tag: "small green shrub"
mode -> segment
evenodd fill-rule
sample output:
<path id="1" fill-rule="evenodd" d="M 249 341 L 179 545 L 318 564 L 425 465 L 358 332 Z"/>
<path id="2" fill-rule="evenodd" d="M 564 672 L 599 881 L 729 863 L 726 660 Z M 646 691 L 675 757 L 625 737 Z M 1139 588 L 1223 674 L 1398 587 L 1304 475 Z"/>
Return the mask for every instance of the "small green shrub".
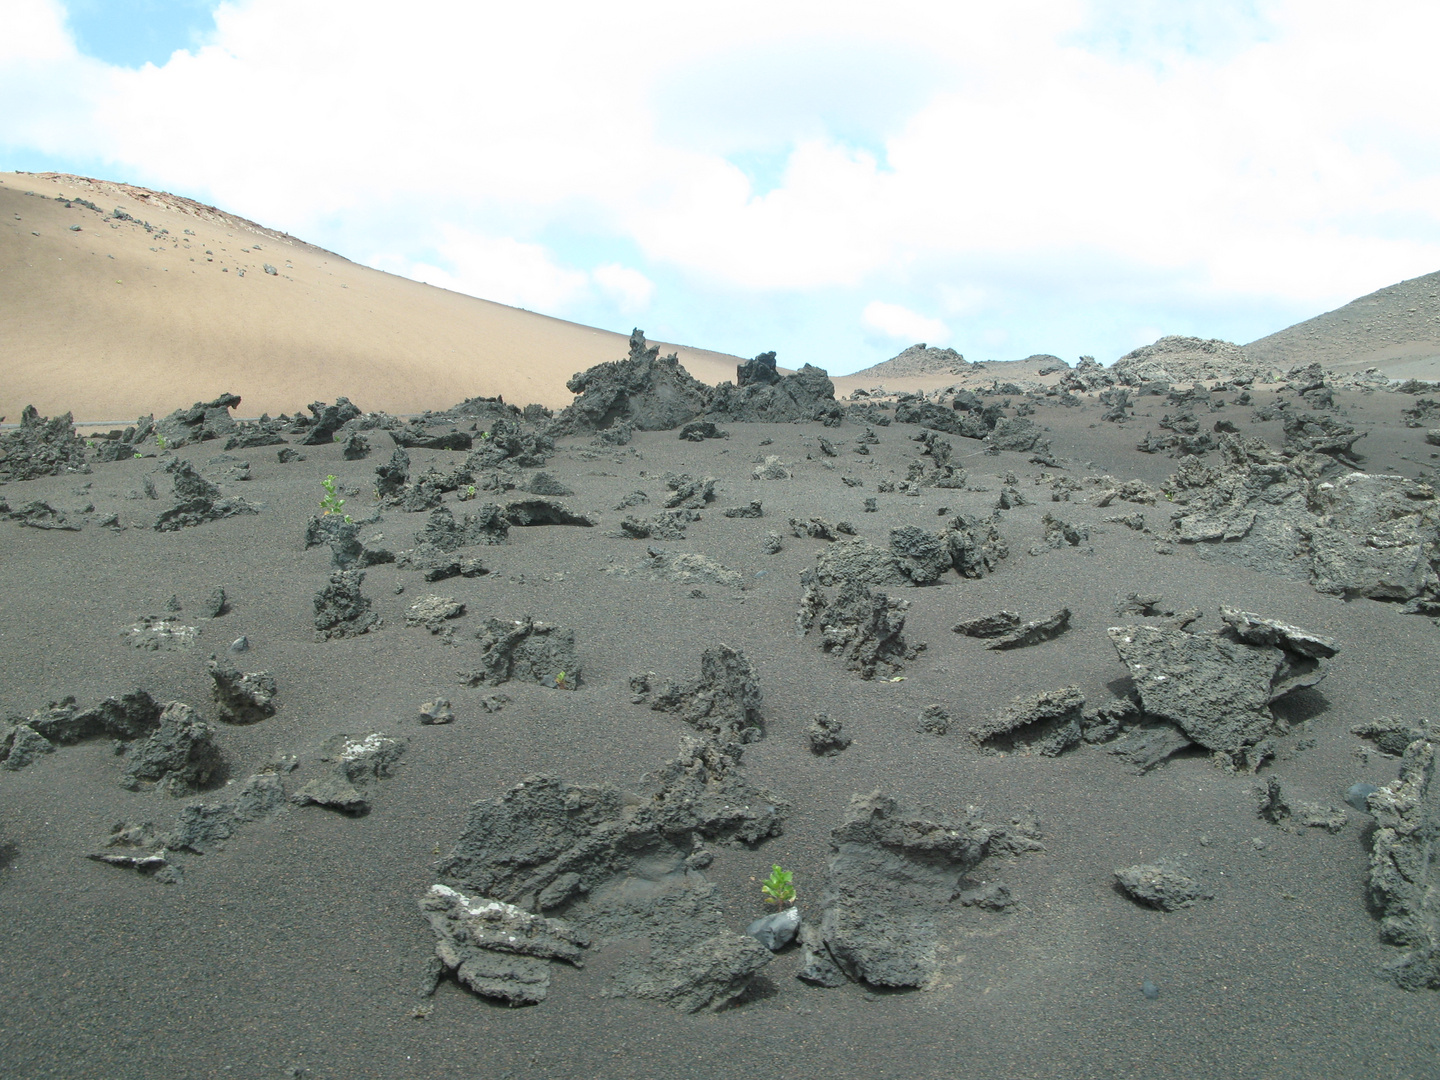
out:
<path id="1" fill-rule="evenodd" d="M 793 871 L 784 871 L 779 864 L 774 864 L 770 876 L 760 887 L 766 903 L 771 903 L 782 909 L 795 901 L 795 890 L 793 886 Z"/>
<path id="2" fill-rule="evenodd" d="M 343 515 L 343 508 L 345 501 L 339 497 L 335 482 L 336 478 L 333 474 L 327 476 L 321 483 L 326 493 L 319 503 L 324 515 L 337 514 L 342 514 L 346 523 L 350 523 L 352 519 L 347 515 Z"/>

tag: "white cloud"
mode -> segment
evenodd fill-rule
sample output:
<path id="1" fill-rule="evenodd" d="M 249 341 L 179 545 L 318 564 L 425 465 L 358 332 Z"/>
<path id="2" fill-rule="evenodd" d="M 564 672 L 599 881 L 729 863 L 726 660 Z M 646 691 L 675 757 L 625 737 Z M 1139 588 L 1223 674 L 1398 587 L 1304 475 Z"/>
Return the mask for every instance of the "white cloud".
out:
<path id="1" fill-rule="evenodd" d="M 862 314 L 862 322 L 865 327 L 878 332 L 888 338 L 914 343 L 923 341 L 933 345 L 944 345 L 950 338 L 950 330 L 943 322 L 923 316 L 900 305 L 879 301 L 873 301 L 866 305 Z"/>
<path id="2" fill-rule="evenodd" d="M 460 292 L 512 306 L 547 312 L 558 310 L 584 292 L 589 284 L 588 274 L 559 265 L 544 246 L 450 230 L 437 249 L 444 266 L 421 261 L 410 261 L 394 253 L 379 254 L 369 261 L 377 267 L 450 290 Z"/>
<path id="3" fill-rule="evenodd" d="M 655 292 L 655 284 L 640 271 L 615 263 L 610 263 L 598 267 L 591 273 L 595 283 L 606 296 L 616 304 L 620 313 L 627 316 L 639 314 L 648 309 Z"/>

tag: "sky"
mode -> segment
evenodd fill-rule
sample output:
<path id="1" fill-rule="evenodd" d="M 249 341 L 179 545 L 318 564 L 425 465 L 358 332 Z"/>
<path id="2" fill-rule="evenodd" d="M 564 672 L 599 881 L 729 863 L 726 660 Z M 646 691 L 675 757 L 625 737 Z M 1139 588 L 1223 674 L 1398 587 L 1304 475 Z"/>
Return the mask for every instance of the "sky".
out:
<path id="1" fill-rule="evenodd" d="M 872 365 L 917 342 L 954 348 L 972 360 L 1091 355 L 1106 363 L 1167 333 L 1248 342 L 1396 281 L 1440 270 L 1440 82 L 1433 75 L 1440 9 L 1433 1 L 1081 0 L 658 3 L 306 0 L 0 0 L 0 169 L 73 172 L 188 195 L 390 273 L 577 322 L 748 356 L 775 349 L 783 367 L 810 362 L 840 375 Z"/>

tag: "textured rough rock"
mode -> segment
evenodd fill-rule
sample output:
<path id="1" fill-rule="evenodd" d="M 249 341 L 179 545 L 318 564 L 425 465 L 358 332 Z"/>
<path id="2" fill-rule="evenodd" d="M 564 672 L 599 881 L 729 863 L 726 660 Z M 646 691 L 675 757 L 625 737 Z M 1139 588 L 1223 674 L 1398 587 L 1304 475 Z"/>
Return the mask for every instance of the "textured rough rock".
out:
<path id="1" fill-rule="evenodd" d="M 446 698 L 441 697 L 431 701 L 423 703 L 419 708 L 419 722 L 423 725 L 443 725 L 453 723 L 455 719 L 450 700 Z"/>
<path id="2" fill-rule="evenodd" d="M 67 471 L 82 471 L 85 467 L 85 443 L 75 435 L 72 415 L 68 413 L 52 418 L 41 418 L 34 406 L 25 406 L 18 429 L 0 432 L 0 481 L 25 481 L 41 476 L 59 475 Z"/>
<path id="3" fill-rule="evenodd" d="M 446 629 L 445 622 L 465 615 L 466 604 L 453 598 L 431 595 L 422 598 L 410 606 L 406 618 L 406 625 L 410 627 L 422 626 L 433 634 L 439 634 Z"/>
<path id="4" fill-rule="evenodd" d="M 953 564 L 957 573 L 966 578 L 979 579 L 996 570 L 999 562 L 1009 557 L 1008 545 L 991 522 L 968 515 L 956 515 L 947 522 L 947 536 Z"/>
<path id="5" fill-rule="evenodd" d="M 994 719 L 971 728 L 970 736 L 977 746 L 990 751 L 1056 756 L 1079 745 L 1082 740 L 1082 720 L 1085 698 L 1078 688 L 1071 686 L 1027 697 L 1018 697 Z"/>
<path id="6" fill-rule="evenodd" d="M 1117 360 L 1109 369 L 1115 380 L 1129 386 L 1139 386 L 1147 383 L 1192 384 L 1201 380 L 1224 380 L 1269 381 L 1277 374 L 1271 367 L 1253 360 L 1240 346 L 1221 340 L 1167 335 L 1150 345 L 1136 349 Z"/>
<path id="7" fill-rule="evenodd" d="M 589 937 L 560 921 L 531 914 L 515 906 L 484 897 L 473 898 L 442 884 L 433 885 L 418 903 L 436 937 L 435 954 L 443 970 L 453 972 L 458 981 L 480 995 L 516 1005 L 537 1004 L 546 998 L 550 981 L 548 960 L 554 959 L 582 966 L 582 950 L 589 946 Z"/>
<path id="8" fill-rule="evenodd" d="M 383 620 L 371 609 L 371 600 L 359 591 L 365 579 L 365 570 L 342 570 L 332 573 L 328 584 L 314 596 L 314 625 L 319 639 L 344 638 L 365 634 L 383 625 Z"/>
<path id="9" fill-rule="evenodd" d="M 270 816 L 282 808 L 287 802 L 281 777 L 273 773 L 259 773 L 249 777 L 231 799 L 216 803 L 193 802 L 182 810 L 172 831 L 163 838 L 163 847 L 204 854 L 230 838 L 242 825 Z"/>
<path id="10" fill-rule="evenodd" d="M 807 740 L 810 751 L 818 756 L 834 756 L 848 748 L 852 740 L 842 734 L 842 723 L 822 713 L 816 714 L 807 730 Z"/>
<path id="11" fill-rule="evenodd" d="M 345 397 L 339 397 L 333 405 L 320 402 L 311 403 L 308 407 L 314 418 L 309 424 L 305 438 L 301 441 L 301 445 L 324 445 L 334 441 L 334 436 L 344 424 L 361 416 L 361 410 Z"/>
<path id="12" fill-rule="evenodd" d="M 755 974 L 773 959 L 773 953 L 748 934 L 727 933 L 706 939 L 675 955 L 670 955 L 646 967 L 642 973 L 623 980 L 625 992 L 630 996 L 661 1002 L 688 1014 L 704 1009 L 719 1010 L 744 994 Z"/>
<path id="13" fill-rule="evenodd" d="M 198 627 L 184 625 L 179 619 L 148 615 L 120 632 L 122 639 L 135 648 L 147 651 L 174 651 L 193 647 L 199 632 Z"/>
<path id="14" fill-rule="evenodd" d="M 275 680 L 268 671 L 246 673 L 222 667 L 213 655 L 207 663 L 207 669 L 213 681 L 212 696 L 216 704 L 219 720 L 234 724 L 251 724 L 273 716 L 277 709 L 274 700 L 277 690 Z"/>
<path id="15" fill-rule="evenodd" d="M 3 761 L 3 767 L 11 771 L 17 771 L 33 763 L 40 755 L 54 752 L 55 745 L 26 723 L 9 722 L 0 731 L 0 757 Z"/>
<path id="16" fill-rule="evenodd" d="M 541 623 L 528 616 L 517 620 L 490 618 L 476 636 L 483 648 L 477 667 L 462 675 L 462 681 L 469 686 L 496 686 L 512 679 L 535 682 L 554 688 L 557 675 L 564 674 L 567 685 L 578 686 L 582 681 L 582 665 L 575 650 L 575 632 L 571 629 Z"/>
<path id="17" fill-rule="evenodd" d="M 915 526 L 905 526 L 891 531 L 889 548 L 899 561 L 901 571 L 914 585 L 927 585 L 935 582 L 953 566 L 953 560 L 947 536 L 926 531 Z"/>
<path id="18" fill-rule="evenodd" d="M 938 972 L 936 920 L 960 890 L 962 876 L 994 851 L 1044 850 L 1030 831 L 995 829 L 974 815 L 958 821 L 932 820 L 902 809 L 894 799 L 878 792 L 852 799 L 845 821 L 832 833 L 828 877 L 818 935 L 808 935 L 806 965 L 800 977 L 822 985 L 836 985 L 834 974 L 880 987 L 924 987 Z"/>
<path id="19" fill-rule="evenodd" d="M 893 598 L 882 592 L 873 592 L 859 581 L 847 579 L 842 584 L 833 602 L 829 601 L 816 585 L 817 578 L 802 578 L 806 587 L 799 620 L 801 632 L 806 634 L 816 621 L 822 630 L 821 645 L 826 652 L 837 652 L 846 660 L 846 666 L 868 681 L 877 675 L 894 676 L 926 646 L 922 643 L 911 646 L 903 633 L 909 602 Z"/>
<path id="20" fill-rule="evenodd" d="M 838 424 L 843 414 L 834 397 L 834 386 L 825 370 L 805 364 L 799 371 L 771 381 L 760 380 L 743 382 L 738 385 L 725 382 L 713 389 L 705 410 L 707 415 L 735 422 L 762 422 L 783 423 L 818 420 L 831 425 Z M 758 371 L 762 357 L 757 357 L 752 371 Z"/>
<path id="21" fill-rule="evenodd" d="M 221 777 L 224 766 L 221 752 L 214 742 L 212 729 L 188 705 L 172 701 L 164 707 L 157 730 L 143 743 L 131 750 L 128 766 L 123 774 L 122 786 L 136 791 L 148 783 L 157 783 L 172 794 L 183 795 L 208 786 Z"/>
<path id="22" fill-rule="evenodd" d="M 1287 692 L 1317 683 L 1325 676 L 1320 661 L 1335 651 L 1334 643 L 1283 624 L 1226 608 L 1221 610 L 1227 626 L 1214 635 L 1191 634 L 1181 630 L 1142 625 L 1110 628 L 1108 634 L 1129 669 L 1145 714 L 1173 721 L 1194 742 L 1239 761 L 1250 747 L 1260 743 L 1274 722 L 1269 704 Z"/>
<path id="23" fill-rule="evenodd" d="M 792 474 L 778 455 L 771 454 L 765 456 L 764 460 L 756 465 L 752 471 L 752 478 L 759 480 L 782 480 L 789 479 Z"/>
<path id="24" fill-rule="evenodd" d="M 86 709 L 78 708 L 73 696 L 32 712 L 23 722 L 48 741 L 58 745 L 66 745 L 102 736 L 126 741 L 150 735 L 159 725 L 162 708 L 146 691 L 139 689 L 119 697 L 109 697 L 97 705 Z"/>
<path id="25" fill-rule="evenodd" d="M 1260 817 L 1285 831 L 1293 831 L 1298 827 L 1322 828 L 1331 833 L 1337 833 L 1344 828 L 1347 818 L 1343 810 L 1313 802 L 1295 799 L 1287 792 L 1279 777 L 1270 776 L 1265 786 L 1256 791 L 1258 802 L 1257 811 Z"/>
<path id="26" fill-rule="evenodd" d="M 522 527 L 549 525 L 562 525 L 590 527 L 596 523 L 589 515 L 576 513 L 563 504 L 552 499 L 533 498 L 509 502 L 503 512 L 505 521 L 512 525 Z"/>
<path id="27" fill-rule="evenodd" d="M 764 733 L 761 711 L 763 695 L 748 660 L 742 651 L 721 644 L 702 653 L 700 679 L 682 686 L 670 682 L 656 688 L 646 675 L 631 680 L 638 696 L 642 701 L 653 691 L 651 709 L 675 713 L 692 726 L 724 742 L 748 743 L 758 741 Z"/>
<path id="28" fill-rule="evenodd" d="M 952 628 L 953 632 L 976 638 L 995 638 L 1011 632 L 1021 625 L 1022 620 L 1019 613 L 1003 610 L 998 612 L 961 621 Z"/>
<path id="29" fill-rule="evenodd" d="M 637 570 L 629 567 L 607 567 L 605 573 L 626 577 L 639 573 L 653 580 L 685 585 L 715 584 L 730 588 L 743 588 L 743 578 L 739 573 L 697 552 L 670 553 L 654 547 L 647 547 L 645 563 Z"/>
<path id="30" fill-rule="evenodd" d="M 1175 866 L 1165 863 L 1138 865 L 1114 871 L 1116 884 L 1130 899 L 1145 906 L 1168 912 L 1191 906 L 1198 900 L 1212 898 L 1201 886 Z"/>
<path id="31" fill-rule="evenodd" d="M 416 534 L 417 544 L 430 546 L 443 552 L 452 552 L 464 547 L 475 545 L 497 545 L 505 542 L 510 524 L 503 509 L 496 504 L 486 503 L 473 512 L 466 512 L 458 522 L 449 507 L 439 506 L 431 511 L 424 527 Z"/>
<path id="32" fill-rule="evenodd" d="M 1380 936 L 1383 941 L 1409 950 L 1404 956 L 1386 966 L 1387 973 L 1404 989 L 1417 990 L 1426 988 L 1440 990 L 1440 786 L 1436 782 L 1436 743 L 1422 738 L 1412 743 L 1403 754 L 1399 779 L 1369 795 L 1368 806 L 1377 826 L 1372 839 L 1369 880 L 1371 900 L 1381 916 Z"/>
<path id="33" fill-rule="evenodd" d="M 556 436 L 600 430 L 623 421 L 640 430 L 666 430 L 676 428 L 704 412 L 710 398 L 710 389 L 691 376 L 679 363 L 677 355 L 660 358 L 658 347 L 647 346 L 643 332 L 637 329 L 631 335 L 629 356 L 624 360 L 600 364 L 570 378 L 566 387 L 579 397 L 554 420 L 549 433 Z"/>
<path id="34" fill-rule="evenodd" d="M 202 477 L 189 462 L 176 458 L 169 461 L 163 471 L 172 475 L 175 502 L 159 515 L 154 525 L 155 531 L 173 531 L 232 516 L 257 513 L 259 508 L 240 498 L 221 497 L 219 488 Z"/>
<path id="35" fill-rule="evenodd" d="M 1370 722 L 1354 725 L 1350 729 L 1351 733 L 1371 741 L 1383 753 L 1398 757 L 1402 755 L 1412 742 L 1422 739 L 1437 741 L 1437 733 L 1433 725 L 1427 721 L 1412 722 L 1397 718 L 1381 716 Z M 32 717 L 31 724 L 35 725 Z"/>
<path id="36" fill-rule="evenodd" d="M 42 500 L 33 500 L 24 504 L 15 510 L 0 509 L 0 513 L 24 527 L 36 528 L 44 530 L 81 531 L 83 527 L 82 522 L 73 520 L 63 511 Z"/>
<path id="37" fill-rule="evenodd" d="M 229 411 L 239 405 L 242 399 L 236 394 L 226 393 L 209 402 L 197 402 L 188 409 L 177 410 L 153 424 L 155 433 L 164 439 L 164 447 L 174 449 L 188 444 L 235 435 L 240 431 Z"/>
<path id="38" fill-rule="evenodd" d="M 329 739 L 322 748 L 319 759 L 324 769 L 321 775 L 308 781 L 291 796 L 291 802 L 297 805 L 318 805 L 334 809 L 351 816 L 363 815 L 370 810 L 370 799 L 363 789 L 372 781 L 388 776 L 406 749 L 407 741 L 388 737 L 380 733 L 371 733 L 359 739 L 342 733 Z"/>
<path id="39" fill-rule="evenodd" d="M 739 767 L 741 748 L 685 737 L 679 756 L 646 778 L 635 793 L 608 784 L 578 787 L 547 776 L 528 776 L 498 799 L 473 804 L 464 830 L 450 854 L 436 865 L 441 878 L 456 891 L 513 905 L 522 912 L 559 912 L 579 930 L 612 940 L 641 939 L 649 943 L 648 958 L 624 965 L 617 975 L 615 992 L 658 1000 L 684 1010 L 719 1006 L 744 991 L 750 977 L 771 955 L 753 939 L 727 931 L 716 909 L 715 889 L 700 872 L 713 858 L 705 843 L 755 844 L 779 833 L 788 804 L 748 784 Z"/>
<path id="40" fill-rule="evenodd" d="M 883 586 L 899 586 L 909 584 L 911 580 L 894 551 L 878 547 L 861 538 L 838 540 L 817 555 L 814 571 L 815 580 L 819 585 L 834 586 L 847 582 Z"/>
<path id="41" fill-rule="evenodd" d="M 1030 646 L 1053 639 L 1069 629 L 1071 614 L 1070 608 L 1063 608 L 1047 617 L 1029 621 L 1013 628 L 996 637 L 986 648 L 994 650 L 1006 650 Z"/>

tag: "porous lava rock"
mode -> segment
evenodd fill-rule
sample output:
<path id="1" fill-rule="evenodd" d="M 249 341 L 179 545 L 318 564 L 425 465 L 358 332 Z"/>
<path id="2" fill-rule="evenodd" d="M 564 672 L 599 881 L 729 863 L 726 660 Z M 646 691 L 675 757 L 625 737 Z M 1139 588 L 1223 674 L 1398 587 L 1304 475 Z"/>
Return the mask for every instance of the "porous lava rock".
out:
<path id="1" fill-rule="evenodd" d="M 22 411 L 20 427 L 0 433 L 0 481 L 26 481 L 42 476 L 59 475 L 68 471 L 81 471 L 85 466 L 86 445 L 75 433 L 72 413 L 50 418 L 41 417 L 31 404 Z"/>
<path id="2" fill-rule="evenodd" d="M 574 630 L 541 622 L 528 616 L 518 619 L 489 618 L 476 635 L 482 649 L 476 667 L 460 676 L 467 686 L 497 686 L 512 679 L 534 682 L 554 688 L 558 676 L 563 674 L 565 683 L 572 688 L 582 683 L 582 663 L 576 651 Z"/>

